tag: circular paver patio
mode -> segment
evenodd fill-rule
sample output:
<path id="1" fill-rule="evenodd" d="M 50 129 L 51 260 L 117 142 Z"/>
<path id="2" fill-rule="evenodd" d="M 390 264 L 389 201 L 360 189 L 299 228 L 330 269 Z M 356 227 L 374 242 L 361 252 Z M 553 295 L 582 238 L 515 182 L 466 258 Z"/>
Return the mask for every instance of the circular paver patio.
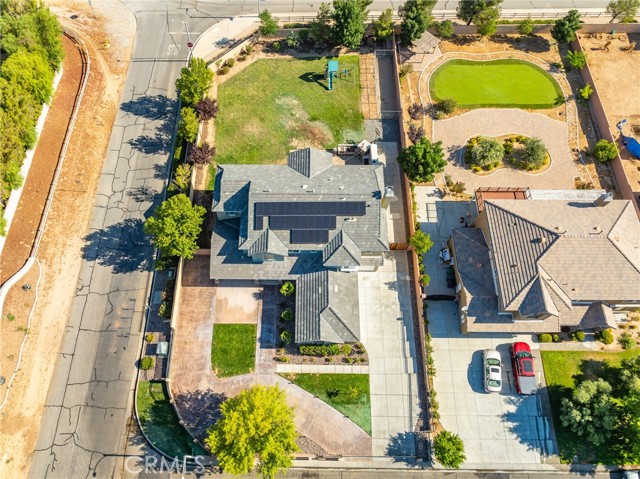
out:
<path id="1" fill-rule="evenodd" d="M 568 129 L 565 122 L 552 119 L 540 113 L 532 113 L 518 109 L 479 109 L 448 119 L 433 122 L 433 141 L 441 141 L 449 160 L 444 173 L 451 175 L 453 181 L 460 181 L 466 184 L 467 191 L 472 191 L 480 187 L 529 187 L 539 189 L 574 189 L 574 178 L 580 175 L 574 164 L 569 146 Z M 544 142 L 552 162 L 547 170 L 538 174 L 515 170 L 510 168 L 501 168 L 489 175 L 480 176 L 464 168 L 460 153 L 469 138 L 479 135 L 495 137 L 510 134 L 515 134 L 539 138 Z"/>

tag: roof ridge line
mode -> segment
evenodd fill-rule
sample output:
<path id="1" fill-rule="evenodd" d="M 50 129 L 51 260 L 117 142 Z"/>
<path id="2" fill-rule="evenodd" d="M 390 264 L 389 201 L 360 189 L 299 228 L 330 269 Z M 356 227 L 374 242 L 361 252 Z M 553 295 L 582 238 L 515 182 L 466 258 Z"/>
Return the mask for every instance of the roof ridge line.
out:
<path id="1" fill-rule="evenodd" d="M 470 228 L 466 228 L 458 227 L 460 228 L 455 228 L 454 231 L 460 231 L 459 235 L 460 234 L 463 234 L 469 241 L 473 242 L 479 246 L 489 249 L 485 238 L 485 243 L 484 245 L 480 243 L 473 238 L 463 233 L 464 229 L 465 230 Z M 471 227 L 472 228 L 478 230 L 482 233 L 482 229 L 481 228 Z M 483 235 L 483 240 L 484 238 L 484 233 Z"/>
<path id="2" fill-rule="evenodd" d="M 324 310 L 329 309 L 332 313 L 341 323 L 345 328 L 352 336 L 356 338 L 358 337 L 344 321 L 336 312 L 330 305 L 325 308 L 326 309 Z"/>
<path id="3" fill-rule="evenodd" d="M 549 234 L 553 235 L 557 238 L 562 235 L 543 226 L 508 209 L 498 205 L 494 203 L 490 200 L 485 200 L 485 203 L 489 203 L 490 205 L 503 211 L 506 213 L 511 215 L 529 224 L 548 232 Z M 512 201 L 523 201 L 521 200 L 509 200 Z"/>
<path id="4" fill-rule="evenodd" d="M 618 224 L 621 219 L 626 212 L 629 207 L 631 207 L 631 202 L 627 200 L 627 203 L 620 213 L 618 217 L 607 234 L 607 239 L 620 253 L 625 259 L 636 271 L 640 272 L 640 270 L 630 259 L 618 246 L 615 242 L 611 240 L 611 236 L 612 232 Z"/>

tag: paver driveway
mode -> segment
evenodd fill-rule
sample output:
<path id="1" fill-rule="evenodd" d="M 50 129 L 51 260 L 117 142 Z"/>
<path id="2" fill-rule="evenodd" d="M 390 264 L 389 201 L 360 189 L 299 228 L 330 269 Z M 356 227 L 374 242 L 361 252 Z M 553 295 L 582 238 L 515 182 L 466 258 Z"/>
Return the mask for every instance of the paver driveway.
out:
<path id="1" fill-rule="evenodd" d="M 433 384 L 440 405 L 441 423 L 445 429 L 458 433 L 464 441 L 467 460 L 463 467 L 477 469 L 551 469 L 558 463 L 557 448 L 546 390 L 542 387 L 538 395 L 528 397 L 518 396 L 515 392 L 508 348 L 515 338 L 507 334 L 461 334 L 456 304 L 452 301 L 428 301 L 427 315 L 432 342 L 436 373 Z M 446 287 L 446 276 L 438 261 L 439 249 L 449 236 L 452 229 L 474 219 L 475 207 L 467 202 L 441 201 L 434 187 L 415 187 L 417 211 L 422 231 L 430 234 L 435 245 L 425 256 L 426 272 L 433 278 L 426 290 L 427 295 L 455 295 L 455 289 Z M 496 349 L 501 353 L 503 364 L 503 390 L 501 394 L 485 394 L 483 387 L 481 354 L 483 349 Z M 539 380 L 544 381 L 538 350 L 534 350 Z M 518 340 L 529 340 L 531 337 L 519 337 Z"/>
<path id="2" fill-rule="evenodd" d="M 518 109 L 479 109 L 445 120 L 435 121 L 433 125 L 433 136 L 435 141 L 442 141 L 444 150 L 449 153 L 449 162 L 444 172 L 451 175 L 453 180 L 465 183 L 468 193 L 482 186 L 490 187 L 509 186 L 528 187 L 540 189 L 574 189 L 574 177 L 579 175 L 572 158 L 569 145 L 567 122 L 552 119 L 540 113 L 532 113 Z M 551 163 L 548 169 L 542 173 L 532 174 L 509 168 L 501 168 L 488 175 L 480 176 L 464 168 L 460 163 L 460 153 L 469 138 L 479 135 L 496 137 L 507 134 L 518 134 L 542 139 L 551 157 Z"/>

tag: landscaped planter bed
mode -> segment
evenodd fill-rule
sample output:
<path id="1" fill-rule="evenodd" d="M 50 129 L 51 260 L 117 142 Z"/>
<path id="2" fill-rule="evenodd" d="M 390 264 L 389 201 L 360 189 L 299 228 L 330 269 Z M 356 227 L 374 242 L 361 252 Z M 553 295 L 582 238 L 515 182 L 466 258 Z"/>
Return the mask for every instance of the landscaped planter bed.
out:
<path id="1" fill-rule="evenodd" d="M 526 158 L 526 147 L 525 143 L 532 140 L 531 138 L 521 135 L 510 134 L 492 138 L 488 138 L 496 140 L 501 143 L 504 149 L 504 155 L 501 160 L 482 166 L 474 164 L 472 150 L 475 144 L 480 137 L 473 137 L 469 139 L 461 152 L 461 157 L 464 161 L 464 165 L 475 174 L 480 175 L 488 175 L 498 169 L 505 168 L 511 168 L 525 173 L 536 174 L 546 171 L 550 165 L 550 156 L 547 152 L 541 167 L 537 168 L 527 163 Z"/>

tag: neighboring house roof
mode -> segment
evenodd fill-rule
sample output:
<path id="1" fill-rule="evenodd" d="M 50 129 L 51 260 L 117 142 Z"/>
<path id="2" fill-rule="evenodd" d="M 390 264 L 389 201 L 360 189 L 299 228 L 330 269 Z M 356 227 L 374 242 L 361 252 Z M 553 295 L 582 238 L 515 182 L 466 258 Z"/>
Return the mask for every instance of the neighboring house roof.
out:
<path id="1" fill-rule="evenodd" d="M 437 46 L 440 42 L 440 39 L 429 32 L 425 31 L 421 36 L 421 37 L 413 41 L 410 50 L 415 53 L 432 53 Z"/>
<path id="2" fill-rule="evenodd" d="M 271 229 L 267 229 L 248 247 L 248 253 L 250 256 L 264 254 L 271 254 L 285 256 L 288 254 L 288 249 Z"/>
<path id="3" fill-rule="evenodd" d="M 356 267 L 361 265 L 361 251 L 345 231 L 341 230 L 327 243 L 323 250 L 323 265 L 326 267 Z"/>
<path id="4" fill-rule="evenodd" d="M 353 273 L 346 273 L 324 270 L 300 275 L 296 282 L 296 306 L 295 343 L 313 343 L 324 342 L 333 343 L 356 342 L 360 336 L 360 326 L 358 292 L 358 275 Z"/>
<path id="5" fill-rule="evenodd" d="M 537 278 L 541 268 L 572 301 L 617 300 L 640 299 L 638 284 L 640 278 L 640 226 L 633 207 L 628 200 L 613 201 L 603 206 L 595 206 L 591 201 L 535 200 L 487 200 L 485 204 L 491 247 L 494 258 L 502 304 L 506 310 L 520 307 L 516 300 L 522 291 Z"/>

